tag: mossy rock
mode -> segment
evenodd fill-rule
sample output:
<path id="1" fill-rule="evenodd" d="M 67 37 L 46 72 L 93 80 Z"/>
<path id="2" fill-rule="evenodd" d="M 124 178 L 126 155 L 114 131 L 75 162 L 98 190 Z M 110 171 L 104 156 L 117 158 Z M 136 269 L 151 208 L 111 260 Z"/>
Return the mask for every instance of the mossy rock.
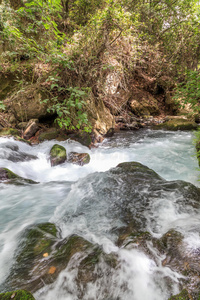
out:
<path id="1" fill-rule="evenodd" d="M 12 300 L 10 299 L 15 300 L 35 300 L 35 299 L 31 293 L 25 290 L 19 290 L 15 291 L 3 293 L 0 294 L 0 300 Z"/>
<path id="2" fill-rule="evenodd" d="M 26 264 L 26 260 L 33 260 L 36 256 L 41 255 L 42 255 L 47 252 L 50 254 L 51 250 L 50 248 L 53 244 L 57 237 L 58 230 L 57 229 L 55 225 L 51 223 L 43 223 L 32 227 L 33 228 L 29 228 L 22 246 L 23 249 L 20 254 L 17 258 L 17 262 L 24 265 Z"/>
<path id="3" fill-rule="evenodd" d="M 22 184 L 26 183 L 31 184 L 35 184 L 38 183 L 32 180 L 21 177 L 9 170 L 10 169 L 4 168 L 0 168 L 0 182 L 3 182 L 17 184 Z"/>
<path id="4" fill-rule="evenodd" d="M 79 253 L 78 258 L 78 273 L 76 279 L 78 286 L 82 286 L 89 282 L 94 282 L 98 276 L 102 276 L 102 272 L 97 273 L 97 265 L 101 266 L 103 260 L 109 268 L 115 268 L 118 264 L 117 257 L 113 254 L 105 254 L 100 246 L 94 245 L 80 236 L 73 235 L 60 241 L 59 233 L 54 224 L 48 223 L 35 226 L 29 230 L 24 238 L 24 242 L 17 248 L 21 249 L 16 255 L 16 262 L 11 270 L 11 274 L 6 280 L 3 287 L 9 290 L 17 287 L 18 288 L 26 289 L 34 292 L 41 288 L 45 281 L 45 285 L 53 283 L 57 278 L 61 271 L 65 269 L 70 261 L 77 258 L 75 254 Z M 71 265 L 73 269 L 73 261 Z"/>
<path id="5" fill-rule="evenodd" d="M 89 163 L 90 161 L 90 155 L 87 153 L 82 153 L 70 152 L 68 156 L 68 162 L 82 166 Z"/>
<path id="6" fill-rule="evenodd" d="M 124 228 L 124 233 L 119 236 L 117 244 L 120 246 L 125 247 L 127 247 L 131 245 L 137 245 L 137 247 L 142 246 L 143 249 L 144 243 L 146 247 L 146 241 L 151 240 L 152 238 L 151 234 L 148 232 L 147 231 L 145 232 L 142 231 L 134 232 L 129 233 L 130 228 L 128 226 L 125 231 L 125 229 Z"/>
<path id="7" fill-rule="evenodd" d="M 55 128 L 51 129 L 50 129 L 44 132 L 40 133 L 39 138 L 38 138 L 40 142 L 42 142 L 46 140 L 51 140 L 56 139 L 59 135 L 59 131 Z"/>
<path id="8" fill-rule="evenodd" d="M 193 299 L 186 289 L 185 289 L 181 291 L 182 292 L 169 298 L 168 300 L 191 300 Z"/>
<path id="9" fill-rule="evenodd" d="M 55 166 L 63 163 L 67 160 L 67 156 L 66 149 L 64 147 L 57 144 L 56 144 L 51 148 L 50 153 L 50 158 L 51 166 Z"/>
<path id="10" fill-rule="evenodd" d="M 198 125 L 195 122 L 187 120 L 188 119 L 174 119 L 154 126 L 154 129 L 164 129 L 172 131 L 183 130 L 193 130 L 197 129 Z"/>
<path id="11" fill-rule="evenodd" d="M 18 136 L 15 136 L 14 139 L 21 142 L 25 143 L 31 146 L 32 145 L 30 141 L 24 139 Z"/>
<path id="12" fill-rule="evenodd" d="M 85 146 L 90 147 L 90 146 L 92 142 L 92 140 L 90 134 L 84 131 L 78 131 L 80 132 L 69 135 L 69 139 L 70 138 L 76 141 L 77 141 L 81 144 Z"/>
<path id="13" fill-rule="evenodd" d="M 3 136 L 18 136 L 19 135 L 19 131 L 17 129 L 9 128 L 4 128 L 0 130 L 0 137 Z"/>

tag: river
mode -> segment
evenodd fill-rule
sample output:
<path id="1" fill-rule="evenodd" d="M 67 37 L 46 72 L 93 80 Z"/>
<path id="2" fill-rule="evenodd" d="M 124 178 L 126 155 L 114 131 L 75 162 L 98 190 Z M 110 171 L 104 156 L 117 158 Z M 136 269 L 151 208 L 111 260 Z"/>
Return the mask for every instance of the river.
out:
<path id="1" fill-rule="evenodd" d="M 109 184 L 103 178 L 108 170 L 115 167 L 122 162 L 136 161 L 151 168 L 167 181 L 178 180 L 183 180 L 199 186 L 199 171 L 193 143 L 193 134 L 189 132 L 183 132 L 153 131 L 149 129 L 140 129 L 142 130 L 116 133 L 113 137 L 106 140 L 96 148 L 90 150 L 77 142 L 69 140 L 61 142 L 53 141 L 46 141 L 38 145 L 30 146 L 24 142 L 15 141 L 11 138 L 0 138 L 0 167 L 5 167 L 21 176 L 39 182 L 35 185 L 10 185 L 0 182 L 0 283 L 4 282 L 10 271 L 22 232 L 30 225 L 48 221 L 55 223 L 61 230 L 63 238 L 75 233 L 94 243 L 101 245 L 106 253 L 116 253 L 121 261 L 121 267 L 112 276 L 110 280 L 103 278 L 94 283 L 87 286 L 87 291 L 81 299 L 128 300 L 167 300 L 171 294 L 179 293 L 179 281 L 182 275 L 168 267 L 164 267 L 161 262 L 164 258 L 155 254 L 156 259 L 152 259 L 136 248 L 132 249 L 121 248 L 116 245 L 116 237 L 112 229 L 120 226 L 120 221 L 106 215 L 105 207 L 109 205 L 109 195 L 101 194 L 100 184 Z M 171 228 L 181 228 L 189 247 L 196 249 L 200 247 L 200 236 L 196 229 L 199 225 L 200 219 L 200 213 L 191 207 L 182 211 L 177 209 L 176 191 L 170 193 L 170 201 L 156 200 L 149 211 L 144 213 L 147 223 L 146 228 L 154 237 L 159 238 Z M 46 285 L 34 294 L 36 300 L 49 300 L 53 299 L 66 300 L 78 300 L 74 278 L 76 274 L 76 266 L 63 270 L 54 284 Z M 72 151 L 79 152 L 88 152 L 91 158 L 90 163 L 82 167 L 67 163 L 54 167 L 50 167 L 49 154 L 50 149 L 56 142 L 66 148 L 68 153 Z M 18 146 L 20 152 L 36 155 L 39 159 L 27 161 L 13 161 L 8 158 L 13 152 L 13 145 Z M 105 286 L 110 289 L 112 297 L 105 299 L 103 293 Z M 167 276 L 171 281 L 170 289 L 166 280 Z M 149 245 L 151 252 L 157 251 Z M 122 287 L 125 283 L 127 287 L 126 291 Z"/>

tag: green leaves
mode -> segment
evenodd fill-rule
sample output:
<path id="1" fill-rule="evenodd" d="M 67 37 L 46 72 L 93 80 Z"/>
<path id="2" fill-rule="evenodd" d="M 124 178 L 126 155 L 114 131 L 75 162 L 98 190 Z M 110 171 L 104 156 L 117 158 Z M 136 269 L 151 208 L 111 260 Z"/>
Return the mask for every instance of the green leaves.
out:
<path id="1" fill-rule="evenodd" d="M 4 101 L 0 101 L 0 110 L 5 110 L 6 108 L 6 107 L 3 102 Z"/>
<path id="2" fill-rule="evenodd" d="M 187 104 L 190 104 L 194 111 L 200 111 L 200 70 L 193 71 L 191 70 L 186 70 L 185 76 L 185 80 L 177 85 L 177 89 L 176 89 L 174 98 L 176 101 L 180 101 L 181 105 L 183 106 Z"/>

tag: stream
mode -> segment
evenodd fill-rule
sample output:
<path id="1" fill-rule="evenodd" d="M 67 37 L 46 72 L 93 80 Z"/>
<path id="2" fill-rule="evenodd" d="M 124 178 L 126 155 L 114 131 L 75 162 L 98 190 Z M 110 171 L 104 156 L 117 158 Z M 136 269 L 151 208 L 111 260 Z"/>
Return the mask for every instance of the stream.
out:
<path id="1" fill-rule="evenodd" d="M 88 282 L 83 296 L 78 296 L 76 280 L 77 272 L 76 259 L 70 261 L 66 269 L 61 272 L 55 282 L 44 286 L 33 294 L 36 300 L 75 300 L 79 299 L 90 300 L 167 300 L 170 296 L 180 292 L 179 282 L 185 277 L 176 270 L 162 264 L 164 256 L 158 252 L 150 241 L 146 243 L 151 256 L 137 247 L 120 247 L 117 242 L 119 230 L 124 226 L 123 205 L 137 218 L 142 230 L 150 232 L 151 236 L 156 239 L 161 238 L 169 229 L 175 229 L 182 233 L 187 249 L 191 252 L 200 249 L 200 237 L 199 233 L 200 215 L 200 207 L 186 203 L 179 191 L 167 186 L 169 181 L 186 181 L 200 188 L 198 166 L 193 143 L 193 134 L 189 132 L 154 131 L 149 129 L 116 133 L 112 138 L 106 139 L 97 148 L 89 149 L 74 141 L 69 140 L 61 142 L 53 141 L 46 141 L 38 145 L 30 146 L 25 143 L 17 141 L 11 138 L 0 138 L 0 167 L 5 167 L 22 177 L 34 180 L 39 184 L 10 185 L 0 182 L 0 286 L 4 283 L 11 270 L 22 233 L 31 225 L 50 221 L 60 228 L 63 239 L 73 234 L 77 234 L 91 243 L 100 245 L 106 254 L 114 253 L 120 262 L 120 267 L 110 273 L 103 261 L 100 265 L 102 275 L 94 282 Z M 132 190 L 124 186 L 124 179 L 117 175 L 114 168 L 121 162 L 138 162 L 153 170 L 166 181 L 153 190 L 147 181 L 143 185 L 139 181 L 134 188 L 134 199 L 127 201 L 132 194 Z M 89 153 L 91 158 L 90 163 L 84 166 L 80 166 L 67 163 L 54 167 L 50 167 L 49 152 L 54 143 L 62 145 L 67 149 L 67 153 L 72 151 Z M 17 156 L 20 152 L 36 156 L 39 158 L 23 161 Z M 149 198 L 148 209 L 143 204 L 143 199 Z M 133 207 L 131 200 L 136 202 L 137 206 Z"/>

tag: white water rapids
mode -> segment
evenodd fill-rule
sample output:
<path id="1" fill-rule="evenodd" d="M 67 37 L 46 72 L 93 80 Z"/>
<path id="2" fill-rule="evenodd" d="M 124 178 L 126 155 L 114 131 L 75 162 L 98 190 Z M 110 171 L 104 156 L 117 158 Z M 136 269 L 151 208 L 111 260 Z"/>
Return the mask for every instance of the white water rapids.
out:
<path id="1" fill-rule="evenodd" d="M 48 221 L 53 222 L 61 228 L 63 238 L 75 233 L 94 243 L 101 245 L 106 253 L 116 252 L 121 261 L 121 267 L 109 278 L 102 278 L 88 285 L 86 294 L 81 299 L 88 300 L 167 300 L 171 295 L 179 292 L 178 282 L 182 275 L 161 264 L 164 257 L 160 257 L 149 242 L 149 252 L 154 253 L 154 261 L 137 249 L 123 249 L 116 246 L 115 241 L 115 235 L 110 233 L 113 226 L 118 226 L 118 220 L 111 220 L 106 217 L 104 209 L 107 204 L 107 199 L 96 191 L 96 196 L 99 200 L 97 205 L 90 205 L 81 201 L 94 192 L 94 183 L 99 172 L 104 172 L 116 166 L 122 162 L 136 161 L 146 165 L 167 180 L 185 180 L 200 187 L 198 166 L 193 143 L 193 135 L 189 132 L 176 132 L 141 130 L 136 131 L 116 133 L 114 137 L 107 139 L 97 148 L 89 149 L 76 142 L 68 140 L 63 142 L 49 141 L 33 146 L 6 138 L 0 138 L 0 167 L 5 167 L 23 177 L 39 182 L 35 185 L 9 185 L 4 183 L 0 183 L 0 284 L 5 280 L 13 263 L 13 258 L 19 242 L 20 234 L 30 225 Z M 196 229 L 200 223 L 200 213 L 191 207 L 184 210 L 177 209 L 176 196 L 175 192 L 170 195 L 169 203 L 160 199 L 154 202 L 150 214 L 146 216 L 149 221 L 148 229 L 154 237 L 159 237 L 172 228 L 179 228 L 184 235 L 190 251 L 200 247 L 200 236 Z M 74 258 L 53 284 L 45 286 L 34 295 L 37 300 L 77 300 L 76 287 L 74 279 L 76 275 L 76 259 Z M 56 143 L 62 145 L 70 152 L 89 152 L 91 159 L 90 163 L 82 167 L 67 163 L 54 167 L 50 167 L 49 154 L 50 148 Z M 37 160 L 13 162 L 7 159 L 10 149 L 4 147 L 7 143 L 18 145 L 19 151 L 38 156 Z M 112 298 L 103 299 L 103 292 L 105 288 L 112 290 Z M 170 290 L 166 281 L 166 277 L 170 278 L 171 284 Z M 76 215 L 78 210 L 83 212 Z M 127 289 L 122 288 L 126 283 Z M 102 265 L 102 269 L 106 266 Z"/>

